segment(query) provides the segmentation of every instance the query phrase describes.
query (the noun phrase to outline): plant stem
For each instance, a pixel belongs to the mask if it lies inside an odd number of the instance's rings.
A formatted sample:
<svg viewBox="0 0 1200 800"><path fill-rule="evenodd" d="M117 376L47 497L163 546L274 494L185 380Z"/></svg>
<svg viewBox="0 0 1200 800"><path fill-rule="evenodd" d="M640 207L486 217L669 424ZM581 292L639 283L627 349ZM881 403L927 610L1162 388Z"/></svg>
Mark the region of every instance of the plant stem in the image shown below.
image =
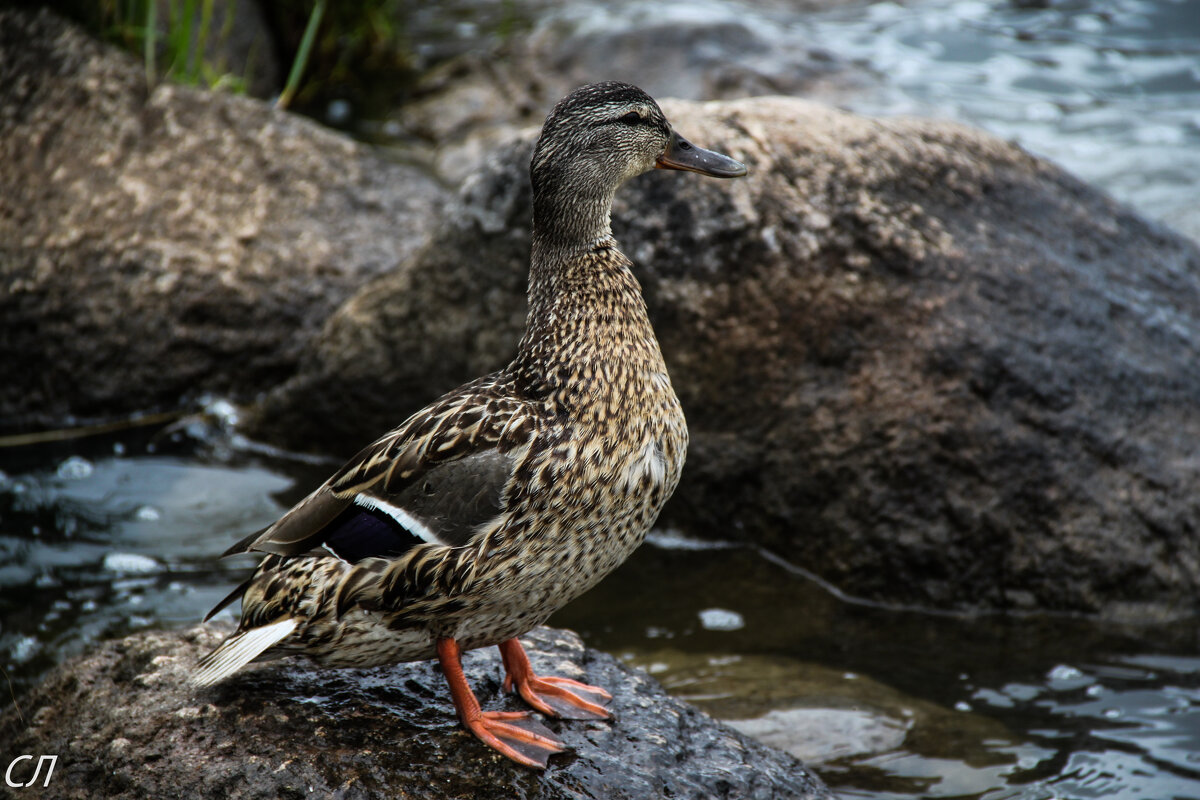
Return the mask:
<svg viewBox="0 0 1200 800"><path fill-rule="evenodd" d="M151 89L157 82L156 54L157 40L157 3L151 0L147 4L145 17L144 40L144 58L147 86Z"/></svg>
<svg viewBox="0 0 1200 800"><path fill-rule="evenodd" d="M317 0L307 24L295 59L293 63L284 89L275 103L276 108L285 109L291 101L298 87L312 48L325 6L325 0Z"/></svg>

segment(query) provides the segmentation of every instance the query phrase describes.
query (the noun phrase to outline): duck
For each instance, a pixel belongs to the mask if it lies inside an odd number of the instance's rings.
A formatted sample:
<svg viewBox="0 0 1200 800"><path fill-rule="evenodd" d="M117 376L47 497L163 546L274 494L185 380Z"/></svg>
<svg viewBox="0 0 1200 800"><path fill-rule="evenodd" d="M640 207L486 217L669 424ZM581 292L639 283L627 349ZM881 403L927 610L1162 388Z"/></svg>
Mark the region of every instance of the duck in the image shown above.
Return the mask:
<svg viewBox="0 0 1200 800"><path fill-rule="evenodd" d="M191 680L198 688L216 684L253 662L299 654L324 667L368 667L437 658L462 725L487 746L521 765L545 770L550 756L568 749L562 740L527 711L484 711L464 676L460 654L471 649L497 645L505 672L504 687L543 715L565 719L608 719L611 696L605 689L566 678L535 673L519 638L609 574L637 548L680 481L689 434L637 281L610 228L614 194L625 181L654 169L688 171L718 178L743 177L747 167L731 157L694 145L674 131L655 99L632 84L605 82L580 87L557 103L547 117L530 159L532 222L526 329L508 366L451 390L370 444L271 525L240 540L223 554L262 554L256 570L204 618L241 599L241 615L236 630L195 666Z"/></svg>

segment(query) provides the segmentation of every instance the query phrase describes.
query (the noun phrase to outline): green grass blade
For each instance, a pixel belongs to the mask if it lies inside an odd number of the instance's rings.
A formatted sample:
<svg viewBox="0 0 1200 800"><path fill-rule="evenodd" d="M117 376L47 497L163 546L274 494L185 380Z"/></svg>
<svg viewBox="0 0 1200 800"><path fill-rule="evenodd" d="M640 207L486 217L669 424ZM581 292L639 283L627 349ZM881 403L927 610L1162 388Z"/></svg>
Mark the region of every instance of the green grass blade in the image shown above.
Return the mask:
<svg viewBox="0 0 1200 800"><path fill-rule="evenodd" d="M143 35L144 43L144 60L147 84L148 87L153 87L157 81L157 69L156 65L157 49L157 3L151 0L146 5L145 26Z"/></svg>
<svg viewBox="0 0 1200 800"><path fill-rule="evenodd" d="M286 108L291 101L298 87L312 49L325 7L325 0L317 0L305 29L296 57L292 65L285 87L275 104L277 108Z"/></svg>
<svg viewBox="0 0 1200 800"><path fill-rule="evenodd" d="M201 85L202 78L207 83L207 76L203 75L206 59L206 51L209 30L212 23L213 7L213 0L204 0L201 9L201 15L199 25L194 44L195 56L195 67L193 85Z"/></svg>

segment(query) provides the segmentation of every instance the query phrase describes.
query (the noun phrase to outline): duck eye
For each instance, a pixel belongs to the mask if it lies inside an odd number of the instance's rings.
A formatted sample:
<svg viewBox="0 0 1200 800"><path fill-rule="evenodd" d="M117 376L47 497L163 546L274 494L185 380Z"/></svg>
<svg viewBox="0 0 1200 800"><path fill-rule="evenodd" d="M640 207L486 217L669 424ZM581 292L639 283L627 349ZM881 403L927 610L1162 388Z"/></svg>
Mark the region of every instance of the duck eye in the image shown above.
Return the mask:
<svg viewBox="0 0 1200 800"><path fill-rule="evenodd" d="M635 111L631 111L622 116L619 121L628 125L636 125L642 123L643 121L641 114Z"/></svg>

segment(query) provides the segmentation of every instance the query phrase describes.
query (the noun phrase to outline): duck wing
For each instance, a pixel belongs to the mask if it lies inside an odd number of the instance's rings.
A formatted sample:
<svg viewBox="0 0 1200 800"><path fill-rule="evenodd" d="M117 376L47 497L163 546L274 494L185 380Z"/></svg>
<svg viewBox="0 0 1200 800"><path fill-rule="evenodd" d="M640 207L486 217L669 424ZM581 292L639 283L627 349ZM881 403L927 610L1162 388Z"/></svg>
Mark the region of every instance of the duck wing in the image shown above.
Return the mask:
<svg viewBox="0 0 1200 800"><path fill-rule="evenodd" d="M375 557L394 558L421 544L466 545L478 529L504 511L506 491L520 454L537 430L538 407L513 397L494 375L468 384L440 399L358 453L330 479L268 527L239 541L224 554L258 551L286 557L302 555L321 547L352 563Z"/></svg>

